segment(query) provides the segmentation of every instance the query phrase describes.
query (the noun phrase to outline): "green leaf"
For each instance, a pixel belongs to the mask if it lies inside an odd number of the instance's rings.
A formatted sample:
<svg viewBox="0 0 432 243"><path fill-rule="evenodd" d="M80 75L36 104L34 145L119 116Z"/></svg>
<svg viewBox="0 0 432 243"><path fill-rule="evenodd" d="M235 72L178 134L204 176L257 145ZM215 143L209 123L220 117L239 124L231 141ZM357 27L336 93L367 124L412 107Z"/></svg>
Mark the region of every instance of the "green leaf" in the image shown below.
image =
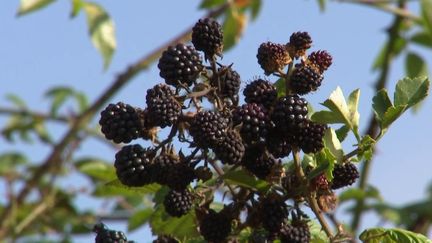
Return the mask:
<svg viewBox="0 0 432 243"><path fill-rule="evenodd" d="M84 4L86 3L81 0L72 0L71 5L72 3L72 11L71 9L70 17L72 18L76 17L84 6Z"/></svg>
<svg viewBox="0 0 432 243"><path fill-rule="evenodd" d="M358 157L360 161L363 158L368 161L372 159L374 146L376 142L375 140L368 135L364 135L366 136L363 136L361 141L359 145L358 146Z"/></svg>
<svg viewBox="0 0 432 243"><path fill-rule="evenodd" d="M397 82L394 98L394 106L402 106L406 105L408 108L418 103L424 99L428 95L430 82L427 77L418 77L413 79L409 78L405 78Z"/></svg>
<svg viewBox="0 0 432 243"><path fill-rule="evenodd" d="M310 231L311 237L311 242L314 243L326 243L330 242L324 230L322 230L322 228L320 224L315 220L309 220L308 223Z"/></svg>
<svg viewBox="0 0 432 243"><path fill-rule="evenodd" d="M268 190L270 186L266 181L257 179L243 170L237 170L233 171L229 171L222 176L223 179L227 181L227 183L241 186L246 187L257 190L258 191L264 191Z"/></svg>
<svg viewBox="0 0 432 243"><path fill-rule="evenodd" d="M338 121L345 124L346 125L357 135L356 124L358 124L358 114L354 113L351 113L347 103L346 103L342 90L338 86L335 91L332 92L330 96L323 104L325 106L330 109L333 113L335 121ZM354 92L352 97L354 105L355 105L355 100L357 93L358 92Z"/></svg>
<svg viewBox="0 0 432 243"><path fill-rule="evenodd" d="M47 91L45 94L46 97L52 98L52 102L50 111L51 115L56 116L58 113L58 111L63 104L65 103L68 98L74 95L74 92L72 88L66 87L56 87Z"/></svg>
<svg viewBox="0 0 432 243"><path fill-rule="evenodd" d="M385 43L381 50L376 58L372 67L372 70L375 71L382 68L385 62L385 55L387 51L388 47L388 43ZM393 53L394 57L398 56L404 48L406 46L407 42L406 40L400 37L399 37L395 40L394 49L393 47L394 52Z"/></svg>
<svg viewBox="0 0 432 243"><path fill-rule="evenodd" d="M373 102L372 106L375 114L376 119L381 122L382 122L385 113L389 108L393 106L391 101L388 95L387 90L383 89L381 89L373 98Z"/></svg>
<svg viewBox="0 0 432 243"><path fill-rule="evenodd" d="M376 188L372 186L368 186L365 190L357 188L350 188L344 191L339 195L339 199L340 203L354 199L356 200L369 199L375 199L382 202L382 198L379 192Z"/></svg>
<svg viewBox="0 0 432 243"><path fill-rule="evenodd" d="M323 140L324 140L325 149L326 148L327 148L337 161L339 163L341 163L343 159L344 155L344 154L341 143L340 142L338 139L336 134L333 128L330 128L326 130Z"/></svg>
<svg viewBox="0 0 432 243"><path fill-rule="evenodd" d="M26 109L27 107L27 106L24 100L19 97L19 96L12 94L7 94L6 97L6 99L10 101L12 103L17 107L22 109Z"/></svg>
<svg viewBox="0 0 432 243"><path fill-rule="evenodd" d="M359 131L358 130L360 115L358 111L359 100L360 94L360 90L358 89L356 89L349 95L348 100L348 108L350 115L350 120L353 126L353 129L357 131Z"/></svg>
<svg viewBox="0 0 432 243"><path fill-rule="evenodd" d="M424 32L419 32L415 34L411 37L411 42L421 45L428 48L432 48L432 33L431 33L427 31L422 31Z"/></svg>
<svg viewBox="0 0 432 243"><path fill-rule="evenodd" d="M432 0L421 0L421 7L422 15L424 23L425 31L428 31L432 36Z"/></svg>
<svg viewBox="0 0 432 243"><path fill-rule="evenodd" d="M79 110L81 112L82 112L88 108L89 104L87 97L84 93L80 92L76 92L75 94L75 98L78 104Z"/></svg>
<svg viewBox="0 0 432 243"><path fill-rule="evenodd" d="M336 130L336 134L339 141L342 142L345 140L350 130L348 129L350 128L345 125L343 125L343 126Z"/></svg>
<svg viewBox="0 0 432 243"><path fill-rule="evenodd" d="M49 144L53 144L53 141L42 119L39 121L35 121L34 123L33 130L41 141L41 142Z"/></svg>
<svg viewBox="0 0 432 243"><path fill-rule="evenodd" d="M320 11L323 12L325 11L326 4L326 0L317 0L318 3L320 8Z"/></svg>
<svg viewBox="0 0 432 243"><path fill-rule="evenodd" d="M107 181L111 181L115 179L116 178L116 174L114 168L111 163L107 163L107 162L100 159L94 158L84 158L75 162L76 167L81 173L85 174L90 177L98 180Z"/></svg>
<svg viewBox="0 0 432 243"><path fill-rule="evenodd" d="M233 47L239 40L242 34L247 21L246 17L245 15L234 8L229 8L226 13L226 17L224 23L223 22L224 42L224 50L226 51Z"/></svg>
<svg viewBox="0 0 432 243"><path fill-rule="evenodd" d="M4 176L5 175L13 171L15 171L16 167L29 163L25 155L21 153L17 152L6 152L2 154L0 154L0 175Z"/></svg>
<svg viewBox="0 0 432 243"><path fill-rule="evenodd" d="M311 117L311 120L318 123L327 124L332 124L343 123L343 120L340 119L340 117L333 115L335 114L331 111L322 110L322 111L315 112Z"/></svg>
<svg viewBox="0 0 432 243"><path fill-rule="evenodd" d="M407 76L412 78L424 75L427 75L427 65L421 56L417 55L416 53L410 52L406 55L405 63L406 73Z"/></svg>
<svg viewBox="0 0 432 243"><path fill-rule="evenodd" d="M385 113L382 120L381 127L383 130L388 128L396 119L400 117L405 110L406 110L407 106L406 105L404 106L390 107Z"/></svg>
<svg viewBox="0 0 432 243"><path fill-rule="evenodd" d="M316 162L317 166L316 171L322 171L323 169L327 179L330 181L334 178L332 173L336 159L332 154L328 148L325 148L319 152L316 156Z"/></svg>
<svg viewBox="0 0 432 243"><path fill-rule="evenodd" d="M163 205L158 205L155 210L150 219L150 223L153 234L158 235L163 234L170 235L179 239L187 239L199 237L200 235L197 230L197 227L195 221L196 216L194 210L192 210L187 214L179 218L171 217L165 212Z"/></svg>
<svg viewBox="0 0 432 243"><path fill-rule="evenodd" d="M158 184L151 184L140 187L129 187L124 185L117 179L114 180L109 182L105 184L103 184L97 185L93 193L93 195L101 197L120 196L133 196L149 194L158 191L161 186Z"/></svg>
<svg viewBox="0 0 432 243"><path fill-rule="evenodd" d="M276 86L277 93L277 97L282 97L286 95L286 91L285 80L286 79L280 78L274 83L275 88Z"/></svg>
<svg viewBox="0 0 432 243"><path fill-rule="evenodd" d="M153 212L153 209L151 208L147 208L134 213L133 214L129 219L128 222L128 232L133 231L137 229L141 226L148 222Z"/></svg>
<svg viewBox="0 0 432 243"><path fill-rule="evenodd" d="M18 8L17 16L21 16L41 9L45 7L54 2L56 1L54 0L21 0L20 3L19 10Z"/></svg>
<svg viewBox="0 0 432 243"><path fill-rule="evenodd" d="M363 242L372 243L401 243L399 242L408 243L428 243L432 242L432 241L423 235L406 230L397 228L392 229L376 228L367 229L360 234L360 238Z"/></svg>
<svg viewBox="0 0 432 243"><path fill-rule="evenodd" d="M95 3L86 2L83 8L87 16L87 20L89 31L91 38L93 44L103 57L104 63L104 69L107 69L111 61L114 52L116 48L116 44L115 29L113 22L105 10L99 5Z"/></svg>
<svg viewBox="0 0 432 243"><path fill-rule="evenodd" d="M252 0L251 4L250 2L251 16L251 20L255 20L257 18L260 11L262 7L262 1L260 0Z"/></svg>
<svg viewBox="0 0 432 243"><path fill-rule="evenodd" d="M206 9L213 8L217 6L219 6L225 3L227 1L225 0L203 0L200 5L199 8L202 9Z"/></svg>

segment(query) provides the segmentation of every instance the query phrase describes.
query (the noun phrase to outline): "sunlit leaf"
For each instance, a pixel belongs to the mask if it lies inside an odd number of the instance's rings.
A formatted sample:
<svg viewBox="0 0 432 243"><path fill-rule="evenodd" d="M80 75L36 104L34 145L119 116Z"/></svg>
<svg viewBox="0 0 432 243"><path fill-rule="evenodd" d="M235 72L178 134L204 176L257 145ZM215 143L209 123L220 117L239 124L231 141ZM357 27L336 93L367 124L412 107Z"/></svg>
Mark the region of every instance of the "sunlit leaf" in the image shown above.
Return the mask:
<svg viewBox="0 0 432 243"><path fill-rule="evenodd" d="M360 90L358 89L356 89L349 95L348 100L348 108L350 115L350 120L353 126L353 129L357 131L358 130L360 115L358 111L359 100L360 96Z"/></svg>
<svg viewBox="0 0 432 243"><path fill-rule="evenodd" d="M332 127L326 130L323 140L324 140L325 148L327 148L339 163L342 162L344 155L344 154L341 143L340 142L338 139L336 134Z"/></svg>
<svg viewBox="0 0 432 243"><path fill-rule="evenodd" d="M20 5L17 14L17 16L21 16L41 9L45 7L54 2L56 1L54 0L20 0Z"/></svg>
<svg viewBox="0 0 432 243"><path fill-rule="evenodd" d="M140 187L129 187L124 185L117 179L114 180L109 182L105 184L101 184L97 185L93 193L93 195L101 197L119 196L123 195L124 196L132 196L143 195L151 193L156 193L154 192L158 191L161 186L158 184L151 184Z"/></svg>
<svg viewBox="0 0 432 243"><path fill-rule="evenodd" d="M397 83L395 92L394 97L394 106L401 106L406 105L408 108L416 104L424 99L428 95L430 82L427 77L418 77L413 79L409 78L405 78L401 80Z"/></svg>
<svg viewBox="0 0 432 243"><path fill-rule="evenodd" d="M384 129L387 129L395 120L401 116L407 107L405 104L404 106L390 107L384 114L381 126L383 130Z"/></svg>
<svg viewBox="0 0 432 243"><path fill-rule="evenodd" d="M343 142L346 138L349 132L350 131L348 126L344 125L335 131L338 139L339 139L340 142Z"/></svg>
<svg viewBox="0 0 432 243"><path fill-rule="evenodd" d="M314 243L326 243L330 242L325 232L322 228L320 224L315 220L310 220L308 222L311 238L311 242Z"/></svg>
<svg viewBox="0 0 432 243"><path fill-rule="evenodd" d="M84 158L75 162L75 165L78 170L88 176L92 178L93 178L104 181L110 181L115 180L116 176L114 168L112 164L97 158Z"/></svg>
<svg viewBox="0 0 432 243"><path fill-rule="evenodd" d="M366 243L398 243L402 242L407 243L428 243L432 242L432 241L423 235L406 230L397 228L392 229L376 228L370 228L372 229L367 229L360 234L360 240Z"/></svg>
<svg viewBox="0 0 432 243"><path fill-rule="evenodd" d="M85 2L81 0L72 0L71 5L72 3L72 7L70 15L71 19L72 18L76 17L81 10L84 6Z"/></svg>

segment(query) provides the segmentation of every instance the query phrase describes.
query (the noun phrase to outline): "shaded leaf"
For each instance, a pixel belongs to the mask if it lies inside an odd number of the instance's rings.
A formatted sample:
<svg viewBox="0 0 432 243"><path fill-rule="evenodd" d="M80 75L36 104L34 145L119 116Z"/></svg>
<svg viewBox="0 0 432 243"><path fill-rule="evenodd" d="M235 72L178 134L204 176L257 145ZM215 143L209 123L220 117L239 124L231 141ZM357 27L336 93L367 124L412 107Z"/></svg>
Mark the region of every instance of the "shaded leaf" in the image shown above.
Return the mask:
<svg viewBox="0 0 432 243"><path fill-rule="evenodd" d="M156 235L164 234L169 235L181 239L187 239L194 238L200 236L197 230L195 219L196 218L194 209L187 214L179 218L171 217L165 212L163 205L158 205L155 210L150 219L150 224L152 229L152 233Z"/></svg>
<svg viewBox="0 0 432 243"><path fill-rule="evenodd" d="M325 148L319 152L316 156L316 160L317 166L316 170L320 172L320 170L324 172L326 177L329 181L332 181L333 177L333 173L332 173L336 159L333 155L328 148Z"/></svg>
<svg viewBox="0 0 432 243"><path fill-rule="evenodd" d="M227 181L227 183L246 187L257 190L258 191L267 191L270 186L266 181L262 180L260 180L249 174L246 171L242 170L237 170L235 171L229 171L222 176L223 179Z"/></svg>
<svg viewBox="0 0 432 243"><path fill-rule="evenodd" d="M2 154L0 154L0 175L4 175L12 171L15 171L16 167L28 163L28 161L25 155L21 153L17 152L5 152Z"/></svg>
<svg viewBox="0 0 432 243"><path fill-rule="evenodd" d="M326 4L326 0L317 0L318 4L319 4L320 10L321 12L325 11Z"/></svg>
<svg viewBox="0 0 432 243"><path fill-rule="evenodd" d="M374 187L369 185L366 189L352 188L350 188L344 191L339 195L339 199L340 203L354 199L357 200L368 199L370 198L375 199L382 202L382 198L377 188Z"/></svg>
<svg viewBox="0 0 432 243"><path fill-rule="evenodd" d="M136 196L143 195L151 193L156 193L154 192L158 191L161 186L158 184L151 184L140 187L129 187L124 185L117 179L114 180L109 182L105 184L101 184L97 185L93 193L93 195L101 197L118 196Z"/></svg>
<svg viewBox="0 0 432 243"><path fill-rule="evenodd" d="M425 31L423 32L419 32L415 34L411 37L411 42L421 45L425 47L432 48L432 33Z"/></svg>
<svg viewBox="0 0 432 243"><path fill-rule="evenodd" d="M141 210L134 213L132 215L129 219L128 222L128 231L133 231L137 229L141 226L148 222L153 212L153 209L151 208L148 208Z"/></svg>
<svg viewBox="0 0 432 243"><path fill-rule="evenodd" d="M319 111L314 113L311 117L311 120L318 123L325 124L332 124L343 123L343 122L340 118L340 117L335 116L333 112L332 111L328 111L324 110L323 111Z"/></svg>
<svg viewBox="0 0 432 243"><path fill-rule="evenodd" d="M428 74L427 73L427 65L421 56L418 55L412 52L409 52L406 56L405 62L406 74L407 76L412 78L420 76Z"/></svg>
<svg viewBox="0 0 432 243"><path fill-rule="evenodd" d="M358 153L357 157L358 157L360 161L363 157L366 160L370 160L372 159L374 146L376 142L375 140L368 135L364 135L366 136L363 136L361 141L359 145L358 146Z"/></svg>
<svg viewBox="0 0 432 243"><path fill-rule="evenodd" d="M89 104L87 97L84 93L80 92L76 92L74 96L78 104L79 110L81 112L82 112L88 108Z"/></svg>
<svg viewBox="0 0 432 243"><path fill-rule="evenodd" d="M383 130L388 128L396 119L400 117L407 107L406 105L404 106L390 107L385 113L382 120L381 127Z"/></svg>
<svg viewBox="0 0 432 243"><path fill-rule="evenodd" d="M103 57L104 63L104 69L108 68L112 58L112 56L116 48L116 44L115 29L114 24L111 19L107 13L99 4L86 2L83 8L87 16L87 20L89 32L93 44Z"/></svg>
<svg viewBox="0 0 432 243"><path fill-rule="evenodd" d="M41 141L48 144L53 144L53 141L43 121L42 120L40 121L35 121L33 128L33 130Z"/></svg>
<svg viewBox="0 0 432 243"><path fill-rule="evenodd" d="M382 121L384 117L385 112L391 107L393 106L391 101L388 95L387 90L383 89L379 91L378 92L375 96L374 96L372 101L373 101L372 105L375 115L375 116L378 121Z"/></svg>
<svg viewBox="0 0 432 243"><path fill-rule="evenodd" d="M274 83L275 88L276 86L277 93L277 97L282 97L286 95L286 91L285 80L286 79L280 78Z"/></svg>
<svg viewBox="0 0 432 243"><path fill-rule="evenodd" d="M375 60L373 65L372 68L373 71L380 69L381 69L385 62L385 55L387 51L388 47L388 43L385 43ZM396 37L395 43L393 49L393 57L395 57L399 55L404 48L406 46L407 42L406 40L400 37L398 37L397 39Z"/></svg>
<svg viewBox="0 0 432 243"><path fill-rule="evenodd" d="M92 178L104 181L111 181L116 178L116 174L114 168L111 163L107 163L107 162L100 159L94 158L84 158L75 162L75 165L78 170L82 173L83 173Z"/></svg>
<svg viewBox="0 0 432 243"><path fill-rule="evenodd" d="M388 243L396 243L400 242L409 243L428 243L432 241L423 235L406 230L397 228L392 229L376 228L370 228L372 229L367 229L360 234L360 238L363 242L372 243L379 243L383 242Z"/></svg>
<svg viewBox="0 0 432 243"><path fill-rule="evenodd" d="M21 16L41 9L45 7L54 2L56 1L54 0L20 0L20 5L17 14L17 16Z"/></svg>
<svg viewBox="0 0 432 243"><path fill-rule="evenodd" d="M340 142L338 139L336 134L333 128L330 128L326 130L323 140L324 140L325 149L326 147L334 157L338 162L338 163L342 162L344 155L344 154L341 143Z"/></svg>
<svg viewBox="0 0 432 243"><path fill-rule="evenodd" d="M345 125L344 125L335 131L338 139L341 142L343 142L346 138L350 130L348 129L350 128Z"/></svg>
<svg viewBox="0 0 432 243"><path fill-rule="evenodd" d="M6 99L10 101L12 103L17 107L23 109L27 108L27 106L24 100L19 97L19 96L12 94L7 94L6 97Z"/></svg>
<svg viewBox="0 0 432 243"><path fill-rule="evenodd" d="M250 4L251 14L251 19L254 20L257 18L260 11L262 7L262 0L252 0Z"/></svg>
<svg viewBox="0 0 432 243"><path fill-rule="evenodd" d="M72 88L68 87L56 87L49 90L45 93L45 96L48 97L52 98L52 102L50 110L50 112L52 116L56 116L58 113L58 111L63 104L65 103L68 98L74 95L74 92Z"/></svg>
<svg viewBox="0 0 432 243"><path fill-rule="evenodd" d="M422 100L428 95L430 82L427 77L418 77L413 79L409 78L405 78L397 82L394 98L394 106L406 106L408 108L416 104Z"/></svg>
<svg viewBox="0 0 432 243"><path fill-rule="evenodd" d="M421 10L424 24L425 30L426 31L428 31L432 36L432 0L421 0Z"/></svg>
<svg viewBox="0 0 432 243"><path fill-rule="evenodd" d="M239 40L246 26L247 20L245 15L234 8L229 8L226 13L226 17L224 23L223 22L224 44L224 50L226 51L233 47Z"/></svg>
<svg viewBox="0 0 432 243"><path fill-rule="evenodd" d="M72 0L71 5L72 3L72 7L71 11L70 16L72 18L76 17L84 6L85 3L81 0Z"/></svg>
<svg viewBox="0 0 432 243"><path fill-rule="evenodd" d="M207 9L215 7L225 3L227 1L225 0L203 0L200 5L199 8L202 9Z"/></svg>

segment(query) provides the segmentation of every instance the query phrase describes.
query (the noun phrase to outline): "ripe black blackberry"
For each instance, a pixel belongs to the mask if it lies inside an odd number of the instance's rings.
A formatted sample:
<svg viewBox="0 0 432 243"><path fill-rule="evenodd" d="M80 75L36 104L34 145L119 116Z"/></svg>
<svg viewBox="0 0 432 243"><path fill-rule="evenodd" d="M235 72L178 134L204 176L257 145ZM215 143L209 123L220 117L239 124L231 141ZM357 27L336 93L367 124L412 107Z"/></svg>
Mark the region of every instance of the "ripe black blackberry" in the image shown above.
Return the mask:
<svg viewBox="0 0 432 243"><path fill-rule="evenodd" d="M243 140L247 144L252 144L261 143L265 142L265 140L269 131L273 126L273 124L270 119L267 109L260 105L253 103L248 104L244 104L235 110L233 116L233 122L234 126L241 125L240 134Z"/></svg>
<svg viewBox="0 0 432 243"><path fill-rule="evenodd" d="M110 104L101 112L101 116L99 122L101 126L101 130L105 137L105 138L113 141L116 143L128 143L135 139L139 137L143 126L143 122L140 118L140 111L128 104L121 102L114 104Z"/></svg>
<svg viewBox="0 0 432 243"><path fill-rule="evenodd" d="M266 75L270 75L271 73L276 72L283 69L283 68L292 61L284 45L274 43L270 42L262 43L258 49L258 52L256 56L261 67L264 71Z"/></svg>
<svg viewBox="0 0 432 243"><path fill-rule="evenodd" d="M150 149L146 149L142 148L138 143L134 145L129 145L122 147L120 151L116 153L114 167L115 165L116 173L118 178L124 185L129 186L142 186L154 182L153 169L153 163L154 153Z"/></svg>
<svg viewBox="0 0 432 243"><path fill-rule="evenodd" d="M302 183L299 179L297 175L292 171L288 171L285 176L281 179L281 185L285 190L286 192L286 196L290 198L296 198L300 197L303 191L302 192L301 186L302 188Z"/></svg>
<svg viewBox="0 0 432 243"><path fill-rule="evenodd" d="M203 237L203 238L209 242L219 243L224 241L228 236L231 232L231 219L225 214L221 213L217 213L213 210L210 209L208 214L204 215L199 224L199 229L200 233Z"/></svg>
<svg viewBox="0 0 432 243"><path fill-rule="evenodd" d="M159 84L150 89L147 90L146 100L148 117L151 124L162 127L171 126L176 123L182 109L181 104L176 100L174 96L174 91L167 85L163 84Z"/></svg>
<svg viewBox="0 0 432 243"><path fill-rule="evenodd" d="M158 64L158 68L160 69L160 76L165 79L166 83L173 86L178 87L179 83L182 83L183 85L190 86L195 82L203 68L202 62L199 54L193 46L187 45L180 43L175 46L171 46L163 52Z"/></svg>
<svg viewBox="0 0 432 243"><path fill-rule="evenodd" d="M223 48L223 33L220 24L216 21L210 18L206 18L204 19L200 19L195 25L192 29L192 42L194 46L197 50L203 51L205 54L205 59L211 59L215 55L221 56Z"/></svg>
<svg viewBox="0 0 432 243"><path fill-rule="evenodd" d="M295 32L290 36L290 40L288 44L288 48L290 51L290 55L293 57L297 58L301 56L305 55L305 51L311 47L312 43L312 39L308 33L309 32Z"/></svg>
<svg viewBox="0 0 432 243"><path fill-rule="evenodd" d="M307 120L304 127L300 130L299 137L299 141L300 141L299 145L301 149L302 149L304 153L316 153L320 151L324 146L323 139L326 129L327 130L328 126L324 124L320 124Z"/></svg>
<svg viewBox="0 0 432 243"><path fill-rule="evenodd" d="M282 158L288 156L291 152L292 143L290 137L291 136L285 136L281 134L280 133L277 129L271 129L267 137L266 142L266 147L269 153L270 153L276 158Z"/></svg>
<svg viewBox="0 0 432 243"><path fill-rule="evenodd" d="M221 143L214 147L213 149L215 153L217 158L224 164L236 164L240 163L243 157L245 150L245 148L243 144L242 139L239 134L235 131L233 130L229 130L224 138Z"/></svg>
<svg viewBox="0 0 432 243"><path fill-rule="evenodd" d="M251 146L246 149L241 163L246 169L257 177L264 180L271 174L272 170L279 162L278 160L274 158L271 154L267 153L262 147Z"/></svg>
<svg viewBox="0 0 432 243"><path fill-rule="evenodd" d="M171 149L167 149L169 150L163 150L159 155L155 157L154 161L153 166L154 177L156 182L162 185L166 185L167 183L167 176L169 172L170 168L171 170L175 165L180 163L180 159L177 155L173 153Z"/></svg>
<svg viewBox="0 0 432 243"><path fill-rule="evenodd" d="M201 148L209 148L213 147L222 141L226 135L226 131L228 127L228 120L218 112L212 111L199 111L194 117L190 125L189 130L190 135L193 137L193 140L196 145Z"/></svg>
<svg viewBox="0 0 432 243"><path fill-rule="evenodd" d="M287 206L283 198L277 194L270 194L265 197L260 199L260 205L259 203L260 213L260 218L264 228L271 233L275 233L279 232L283 226L287 221L288 215L288 211Z"/></svg>
<svg viewBox="0 0 432 243"><path fill-rule="evenodd" d="M97 234L95 239L95 243L127 243L128 241L126 235L121 231L117 231L108 229L103 223L99 223L94 226L93 231Z"/></svg>
<svg viewBox="0 0 432 243"><path fill-rule="evenodd" d="M153 240L153 242L151 243L179 243L179 241L167 235L159 235L157 239Z"/></svg>
<svg viewBox="0 0 432 243"><path fill-rule="evenodd" d="M229 98L233 101L236 101L238 98L238 94L240 87L241 82L240 75L234 70L229 66L227 67L222 67L218 69L219 74L218 77L215 74L213 77L210 81L211 86L216 87L218 90L219 95L223 98Z"/></svg>
<svg viewBox="0 0 432 243"><path fill-rule="evenodd" d="M333 179L331 185L331 189L338 189L347 186L352 185L359 177L359 173L356 167L353 163L349 162L348 163L340 164L336 164L333 171Z"/></svg>
<svg viewBox="0 0 432 243"><path fill-rule="evenodd" d="M256 103L264 106L265 108L270 109L273 105L277 99L277 91L275 87L272 83L266 80L260 79L256 79L247 85L243 91L243 93L245 97L245 102L248 103Z"/></svg>
<svg viewBox="0 0 432 243"><path fill-rule="evenodd" d="M184 190L196 177L193 168L192 168L187 164L183 162L181 162L168 167L168 171L167 169L166 174L165 184L170 188L176 190Z"/></svg>
<svg viewBox="0 0 432 243"><path fill-rule="evenodd" d="M284 132L286 134L291 134L295 131L304 126L304 124L307 118L308 109L307 106L307 101L303 98L301 98L297 95L288 95L284 97L282 97L276 102L271 118L275 125L277 130Z"/></svg>
<svg viewBox="0 0 432 243"><path fill-rule="evenodd" d="M308 58L309 62L316 66L317 66L321 73L322 73L328 69L331 66L332 62L332 57L327 51L323 50L318 50L320 51L315 51L309 54Z"/></svg>
<svg viewBox="0 0 432 243"><path fill-rule="evenodd" d="M311 239L311 236L309 228L306 221L302 221L300 220L298 221L294 221L291 225L287 224L281 229L280 236L281 243L309 243Z"/></svg>
<svg viewBox="0 0 432 243"><path fill-rule="evenodd" d="M180 217L188 213L192 207L193 203L193 195L189 189L180 190L180 191L174 190L170 190L166 196L165 196L163 204L164 204L165 210L170 216L175 217Z"/></svg>
<svg viewBox="0 0 432 243"><path fill-rule="evenodd" d="M319 69L315 66L311 65L297 64L295 69L293 71L291 77L291 81L290 85L294 93L301 95L303 95L313 91L316 91L321 85L323 78Z"/></svg>

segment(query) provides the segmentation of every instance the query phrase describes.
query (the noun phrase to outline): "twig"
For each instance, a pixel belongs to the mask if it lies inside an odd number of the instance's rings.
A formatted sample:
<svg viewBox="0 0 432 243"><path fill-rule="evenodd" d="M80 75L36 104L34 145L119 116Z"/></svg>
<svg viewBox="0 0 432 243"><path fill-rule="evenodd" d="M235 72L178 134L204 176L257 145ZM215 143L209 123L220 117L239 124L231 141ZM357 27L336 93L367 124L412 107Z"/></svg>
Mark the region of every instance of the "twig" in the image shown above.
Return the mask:
<svg viewBox="0 0 432 243"><path fill-rule="evenodd" d="M72 121L74 117L62 116L54 116L50 114L47 114L39 112L31 111L24 109L19 109L3 107L0 107L0 115L19 115L24 116L31 117L35 119L39 119L53 121L57 122L68 123Z"/></svg>

